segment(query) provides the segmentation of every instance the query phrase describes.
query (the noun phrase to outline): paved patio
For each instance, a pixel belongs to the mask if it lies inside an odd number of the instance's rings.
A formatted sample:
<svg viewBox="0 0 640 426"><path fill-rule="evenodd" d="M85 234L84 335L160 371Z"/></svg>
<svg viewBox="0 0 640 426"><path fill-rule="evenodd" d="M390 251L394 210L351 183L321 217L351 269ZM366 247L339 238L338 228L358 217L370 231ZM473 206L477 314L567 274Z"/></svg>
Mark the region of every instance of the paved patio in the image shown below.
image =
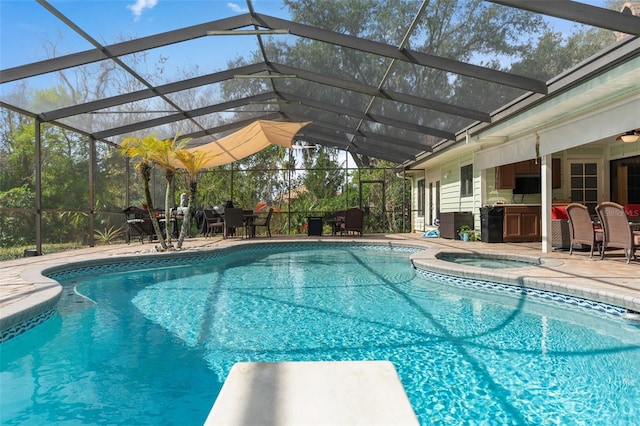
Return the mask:
<svg viewBox="0 0 640 426"><path fill-rule="evenodd" d="M361 237L314 237L302 236L246 239L192 238L185 241L183 250L200 250L227 247L231 245L286 241L336 241L375 242L394 245L409 245L426 248L423 252L413 256L414 266L421 268L471 278L477 278L541 289L601 302L640 312L640 261L633 261L627 265L621 250L610 251L604 261L596 257L589 259L589 253L579 251L570 256L567 251L541 252L539 243L487 243L423 238L417 233L404 234L378 234ZM0 262L0 331L3 332L9 328L28 320L39 312L35 307L40 306L49 309L54 305L61 287L51 280L42 276L40 271L55 266L78 262L88 262L124 256L165 255L155 253L154 244L136 242L129 245L124 244L101 246ZM435 256L441 251L447 251L495 255L525 256L542 260L542 264L524 268L493 270L455 264L440 260ZM54 299L47 307L46 301Z"/></svg>

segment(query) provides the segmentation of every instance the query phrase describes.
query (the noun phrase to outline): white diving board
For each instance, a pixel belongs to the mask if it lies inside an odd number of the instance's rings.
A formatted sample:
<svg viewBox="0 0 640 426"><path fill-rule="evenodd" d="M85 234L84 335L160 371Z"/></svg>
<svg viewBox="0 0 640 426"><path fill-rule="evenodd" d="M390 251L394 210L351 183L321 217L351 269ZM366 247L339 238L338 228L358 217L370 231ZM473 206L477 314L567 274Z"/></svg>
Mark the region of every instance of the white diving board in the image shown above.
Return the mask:
<svg viewBox="0 0 640 426"><path fill-rule="evenodd" d="M206 426L293 425L368 425L420 425L393 365L390 361L340 361L336 362L287 362L265 363L238 363L233 366L205 423Z"/></svg>

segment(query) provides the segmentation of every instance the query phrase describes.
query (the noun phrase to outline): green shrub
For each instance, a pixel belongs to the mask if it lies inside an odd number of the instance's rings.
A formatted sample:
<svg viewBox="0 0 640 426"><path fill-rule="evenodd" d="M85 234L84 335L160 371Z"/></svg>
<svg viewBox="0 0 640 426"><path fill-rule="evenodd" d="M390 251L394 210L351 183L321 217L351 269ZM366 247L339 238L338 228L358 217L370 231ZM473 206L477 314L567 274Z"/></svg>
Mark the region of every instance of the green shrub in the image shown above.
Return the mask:
<svg viewBox="0 0 640 426"><path fill-rule="evenodd" d="M4 248L0 248L0 261L22 258L24 255L25 250L31 249L35 249L35 245L26 245L24 246L20 246ZM49 244L43 245L42 250L43 254L48 254L86 247L80 243L66 243L64 244Z"/></svg>

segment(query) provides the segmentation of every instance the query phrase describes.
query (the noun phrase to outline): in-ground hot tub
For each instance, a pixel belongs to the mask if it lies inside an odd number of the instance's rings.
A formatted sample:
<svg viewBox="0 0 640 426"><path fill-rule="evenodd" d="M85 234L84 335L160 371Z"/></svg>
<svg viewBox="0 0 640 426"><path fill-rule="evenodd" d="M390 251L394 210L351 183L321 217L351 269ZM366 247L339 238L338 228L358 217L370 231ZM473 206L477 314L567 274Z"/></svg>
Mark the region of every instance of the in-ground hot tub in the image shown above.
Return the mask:
<svg viewBox="0 0 640 426"><path fill-rule="evenodd" d="M533 258L510 255L478 253L458 252L441 252L435 255L436 259L462 265L490 269L499 269L518 268L536 266L541 264L539 259Z"/></svg>

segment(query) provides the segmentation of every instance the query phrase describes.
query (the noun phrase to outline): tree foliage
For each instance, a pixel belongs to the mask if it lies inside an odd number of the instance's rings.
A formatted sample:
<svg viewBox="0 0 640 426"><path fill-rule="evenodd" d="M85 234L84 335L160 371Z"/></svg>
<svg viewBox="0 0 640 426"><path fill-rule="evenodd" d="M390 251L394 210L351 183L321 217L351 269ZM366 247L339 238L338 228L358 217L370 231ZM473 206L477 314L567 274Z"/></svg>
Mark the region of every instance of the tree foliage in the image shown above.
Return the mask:
<svg viewBox="0 0 640 426"><path fill-rule="evenodd" d="M145 196L145 203L147 207L154 230L162 248L166 251L167 245L165 240L157 218L154 204L154 200L151 194L149 185L151 178L151 172L154 165L154 159L163 154L158 154L167 150L165 141L159 139L154 135L150 135L145 137L139 138L135 137L125 138L121 144L122 155L134 160L136 169L140 174Z"/></svg>

